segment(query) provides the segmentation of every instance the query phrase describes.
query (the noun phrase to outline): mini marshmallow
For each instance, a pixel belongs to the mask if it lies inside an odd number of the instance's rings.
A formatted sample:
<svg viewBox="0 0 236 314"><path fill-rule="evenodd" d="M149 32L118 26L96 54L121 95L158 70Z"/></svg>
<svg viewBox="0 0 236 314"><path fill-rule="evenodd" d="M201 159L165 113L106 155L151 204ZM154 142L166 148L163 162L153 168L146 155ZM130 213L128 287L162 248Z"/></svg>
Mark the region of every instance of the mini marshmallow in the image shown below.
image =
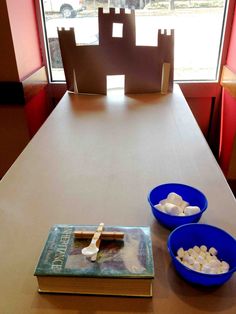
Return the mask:
<svg viewBox="0 0 236 314"><path fill-rule="evenodd" d="M186 261L182 261L182 265L183 263L186 267L191 268L191 265Z"/></svg>
<svg viewBox="0 0 236 314"><path fill-rule="evenodd" d="M208 274L220 274L228 272L230 266L227 262L219 260L216 255L212 255L210 252L210 249L212 253L217 254L217 250L214 248L210 248L208 252L206 245L201 245L200 247L196 246L185 251L182 247L177 251L177 256L176 258L183 264L187 267L196 271Z"/></svg>
<svg viewBox="0 0 236 314"><path fill-rule="evenodd" d="M198 256L198 253L197 255L196 251L193 250L195 249L190 248L188 251L189 255L193 257L195 260Z"/></svg>
<svg viewBox="0 0 236 314"><path fill-rule="evenodd" d="M182 259L184 261L188 262L189 261L189 257L190 257L188 253L186 252L188 251L185 251L183 256Z"/></svg>
<svg viewBox="0 0 236 314"><path fill-rule="evenodd" d="M204 264L201 269L201 272L209 274L211 273L212 269L209 265L210 264Z"/></svg>
<svg viewBox="0 0 236 314"><path fill-rule="evenodd" d="M207 252L207 247L205 245L201 245L200 248L201 251L203 252Z"/></svg>
<svg viewBox="0 0 236 314"><path fill-rule="evenodd" d="M189 256L188 261L190 265L193 265L195 261L195 259L191 256Z"/></svg>
<svg viewBox="0 0 236 314"><path fill-rule="evenodd" d="M212 256L213 261L214 260L218 260L217 256L213 255Z"/></svg>
<svg viewBox="0 0 236 314"><path fill-rule="evenodd" d="M170 203L166 203L164 206L165 211L168 213L168 214L177 216L181 212L178 206L175 205Z"/></svg>
<svg viewBox="0 0 236 314"><path fill-rule="evenodd" d="M222 272L220 268L217 268L216 273L217 274L221 274Z"/></svg>
<svg viewBox="0 0 236 314"><path fill-rule="evenodd" d="M210 254L215 256L216 254L217 256L217 250L213 247L212 246L209 250L209 252Z"/></svg>
<svg viewBox="0 0 236 314"><path fill-rule="evenodd" d="M196 257L196 261L198 261L201 265L202 263L202 265L206 263L206 261L204 257L200 255L198 255L197 259Z"/></svg>
<svg viewBox="0 0 236 314"><path fill-rule="evenodd" d="M205 254L205 258L209 263L211 260L215 260L211 257L213 256L208 252L206 252Z"/></svg>
<svg viewBox="0 0 236 314"><path fill-rule="evenodd" d="M183 248L181 248L183 247L179 248L177 252L177 256L180 258L183 258L185 252Z"/></svg>
<svg viewBox="0 0 236 314"><path fill-rule="evenodd" d="M198 253L197 252L193 250L193 251L191 255L195 260L198 256Z"/></svg>
<svg viewBox="0 0 236 314"><path fill-rule="evenodd" d="M217 268L221 266L221 262L219 260L215 260L213 259L211 260L210 260L208 264L213 268Z"/></svg>
<svg viewBox="0 0 236 314"><path fill-rule="evenodd" d="M211 268L210 273L211 274L218 274L219 272L218 268L217 267L215 268Z"/></svg>
<svg viewBox="0 0 236 314"><path fill-rule="evenodd" d="M220 266L222 270L225 270L227 272L229 269L230 268L228 263L224 261L222 261Z"/></svg>
<svg viewBox="0 0 236 314"><path fill-rule="evenodd" d="M206 253L204 251L200 251L199 254L201 256L205 259L206 257Z"/></svg>
<svg viewBox="0 0 236 314"><path fill-rule="evenodd" d="M193 250L197 253L200 253L200 248L198 246L194 246Z"/></svg>
<svg viewBox="0 0 236 314"><path fill-rule="evenodd" d="M195 261L193 265L193 269L197 271L200 271L201 267L201 264L197 261Z"/></svg>
<svg viewBox="0 0 236 314"><path fill-rule="evenodd" d="M190 249L187 250L189 255L192 256L194 251L191 247Z"/></svg>
<svg viewBox="0 0 236 314"><path fill-rule="evenodd" d="M185 215L189 216L190 215L196 214L200 212L200 208L197 206L189 206L185 207L184 211Z"/></svg>

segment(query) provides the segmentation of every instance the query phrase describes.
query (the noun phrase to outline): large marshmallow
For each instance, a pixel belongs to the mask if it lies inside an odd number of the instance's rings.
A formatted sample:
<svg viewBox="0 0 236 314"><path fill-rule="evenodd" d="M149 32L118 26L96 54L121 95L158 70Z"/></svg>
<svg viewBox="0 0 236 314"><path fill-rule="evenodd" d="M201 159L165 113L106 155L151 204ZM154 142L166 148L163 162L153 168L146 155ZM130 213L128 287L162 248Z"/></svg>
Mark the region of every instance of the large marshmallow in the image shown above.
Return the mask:
<svg viewBox="0 0 236 314"><path fill-rule="evenodd" d="M166 212L167 213L171 215L173 215L177 216L181 213L181 209L177 206L171 203L165 203L165 205L163 205Z"/></svg>
<svg viewBox="0 0 236 314"><path fill-rule="evenodd" d="M173 192L172 192L168 194L167 201L172 204L179 206L181 206L182 202L183 202L183 200L181 196Z"/></svg>
<svg viewBox="0 0 236 314"><path fill-rule="evenodd" d="M186 208L185 206L184 212L186 216L192 215L200 212L200 208L197 206L187 206Z"/></svg>

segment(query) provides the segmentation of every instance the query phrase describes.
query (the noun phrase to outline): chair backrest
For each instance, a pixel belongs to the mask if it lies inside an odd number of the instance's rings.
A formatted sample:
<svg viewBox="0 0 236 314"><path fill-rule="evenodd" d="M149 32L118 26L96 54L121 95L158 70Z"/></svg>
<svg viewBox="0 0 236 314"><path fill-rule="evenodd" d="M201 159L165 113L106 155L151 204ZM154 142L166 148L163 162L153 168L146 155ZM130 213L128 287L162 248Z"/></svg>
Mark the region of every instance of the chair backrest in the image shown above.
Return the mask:
<svg viewBox="0 0 236 314"><path fill-rule="evenodd" d="M158 30L157 38L158 46L136 46L135 40L136 36L135 29L135 15L132 9L130 13L126 13L124 8L118 14L114 8L110 8L109 13L104 13L100 7L98 16L99 22L99 45L76 45L75 38L74 29L65 30L64 28L58 30L59 41L67 85L68 90L75 92L84 93L106 94L107 91L106 80L107 75L125 75L125 93L131 93L164 92L172 91L173 85L173 66L174 32L172 29L170 32ZM113 37L112 32L114 23L122 24L123 28L123 33L121 37Z"/></svg>

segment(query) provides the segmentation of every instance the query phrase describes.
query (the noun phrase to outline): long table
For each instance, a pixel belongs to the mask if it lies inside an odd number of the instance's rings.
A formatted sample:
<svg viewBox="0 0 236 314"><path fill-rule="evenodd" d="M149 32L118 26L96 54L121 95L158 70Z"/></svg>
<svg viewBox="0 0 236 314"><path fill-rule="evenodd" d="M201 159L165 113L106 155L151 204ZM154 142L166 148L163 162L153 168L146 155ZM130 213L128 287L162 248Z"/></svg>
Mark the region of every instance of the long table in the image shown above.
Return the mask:
<svg viewBox="0 0 236 314"><path fill-rule="evenodd" d="M192 114L177 84L172 94L163 95L157 94L124 95L114 91L106 96L92 95L77 95L66 93L56 108L42 127L0 182L0 269L1 273L0 286L0 314L57 313L79 313L83 314L118 313L192 314L215 313L236 314L236 274L222 287L205 289L192 286L179 277L173 268L167 249L166 242L170 231L161 226L153 217L147 199L147 194L154 186L168 182L179 182L192 185L203 191L209 200L209 207L199 222L212 224L224 229L236 238L236 204L235 199ZM58 223L65 224L97 224L101 221L108 225L122 225L126 226L147 225L151 226L155 269L155 276L152 298L142 298L39 294L37 290L37 281L33 275L35 266L51 226Z"/></svg>

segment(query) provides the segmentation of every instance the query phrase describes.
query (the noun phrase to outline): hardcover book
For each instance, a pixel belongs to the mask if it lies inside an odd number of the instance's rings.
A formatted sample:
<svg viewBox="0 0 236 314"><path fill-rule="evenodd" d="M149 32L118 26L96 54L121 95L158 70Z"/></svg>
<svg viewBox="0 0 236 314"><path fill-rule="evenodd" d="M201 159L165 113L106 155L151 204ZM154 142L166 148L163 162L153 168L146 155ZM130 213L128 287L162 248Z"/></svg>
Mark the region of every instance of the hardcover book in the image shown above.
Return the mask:
<svg viewBox="0 0 236 314"><path fill-rule="evenodd" d="M151 239L149 227L137 227L105 226L104 232L123 232L124 236L122 240L101 240L99 249L95 263L81 253L82 249L90 244L91 239L78 239L74 236L74 232L78 230L96 232L96 226L66 225L54 225L51 229L35 270L34 276L37 276L39 292L56 293L68 293L110 295L138 296L148 297L152 296L152 280L154 276L154 271Z"/></svg>

